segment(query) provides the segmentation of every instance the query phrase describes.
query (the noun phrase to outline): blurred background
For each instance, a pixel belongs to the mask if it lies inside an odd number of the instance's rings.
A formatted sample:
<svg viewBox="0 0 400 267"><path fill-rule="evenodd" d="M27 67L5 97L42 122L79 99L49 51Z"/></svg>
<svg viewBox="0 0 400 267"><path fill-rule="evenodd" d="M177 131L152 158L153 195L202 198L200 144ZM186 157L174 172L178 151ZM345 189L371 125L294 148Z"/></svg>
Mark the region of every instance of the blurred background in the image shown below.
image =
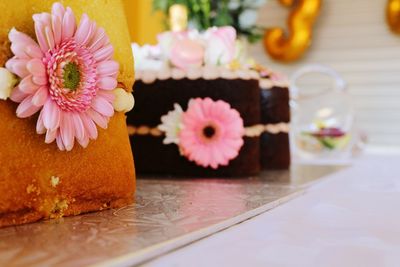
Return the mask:
<svg viewBox="0 0 400 267"><path fill-rule="evenodd" d="M397 32L400 3L395 0L376 0L372 1L358 0L326 0L322 1L306 0L223 0L219 1L195 0L124 0L131 34L132 41L141 44L155 44L157 34L165 30L168 26L167 20L169 8L175 4L187 5L189 12L189 26L200 28L205 27L193 9L198 11L212 23L220 25L233 24L240 28L249 47L250 55L260 63L289 76L302 66L312 63L322 64L332 68L341 75L347 84L348 92L355 110L357 127L364 140L367 135L368 145L386 150L400 150L400 36ZM300 49L296 59L283 59L266 49L265 32L278 27L283 29L288 41L295 31L301 31L301 25L290 24L290 18L308 23L309 40L304 49ZM309 75L300 82L301 88L316 89L331 86L332 81L321 75ZM207 13L201 13L202 4L208 5L219 11L212 10ZM233 9L234 19L227 17Z"/></svg>

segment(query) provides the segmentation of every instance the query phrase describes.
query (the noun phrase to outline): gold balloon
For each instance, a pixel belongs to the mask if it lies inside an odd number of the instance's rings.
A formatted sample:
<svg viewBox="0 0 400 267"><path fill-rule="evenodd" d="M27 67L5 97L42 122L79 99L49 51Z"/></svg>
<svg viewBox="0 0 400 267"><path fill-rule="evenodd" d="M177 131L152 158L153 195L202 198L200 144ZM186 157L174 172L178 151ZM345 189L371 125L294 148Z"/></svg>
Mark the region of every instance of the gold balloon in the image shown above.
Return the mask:
<svg viewBox="0 0 400 267"><path fill-rule="evenodd" d="M169 9L169 25L171 30L174 31L183 31L187 29L188 23L188 11L187 7L181 4L173 4Z"/></svg>
<svg viewBox="0 0 400 267"><path fill-rule="evenodd" d="M386 13L387 22L391 30L395 33L400 34L400 0L388 0L387 4Z"/></svg>
<svg viewBox="0 0 400 267"><path fill-rule="evenodd" d="M296 0L279 0L280 3L285 6L289 7L293 5L295 1Z"/></svg>
<svg viewBox="0 0 400 267"><path fill-rule="evenodd" d="M266 31L263 42L267 53L274 59L279 61L288 62L294 61L300 58L311 44L312 32L312 28L319 14L322 0L279 0L282 5L290 7L294 7L289 16L287 21L289 30L289 34L285 35L284 30L280 28L273 28Z"/></svg>

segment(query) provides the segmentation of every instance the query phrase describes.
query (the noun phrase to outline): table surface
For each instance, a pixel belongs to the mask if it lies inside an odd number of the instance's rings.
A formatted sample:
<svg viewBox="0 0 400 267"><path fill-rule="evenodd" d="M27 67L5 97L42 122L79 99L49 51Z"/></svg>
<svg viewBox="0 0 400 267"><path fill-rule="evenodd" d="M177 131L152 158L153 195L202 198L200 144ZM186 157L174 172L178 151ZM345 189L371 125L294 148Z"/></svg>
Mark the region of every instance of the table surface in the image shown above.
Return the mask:
<svg viewBox="0 0 400 267"><path fill-rule="evenodd" d="M256 177L233 179L166 179L154 178L139 179L135 204L119 209L87 214L54 221L49 221L14 227L0 229L0 266L83 266L96 264L102 266L125 266L138 264L239 223L275 207L299 195L319 178L342 168L337 166L293 166L290 171L267 171Z"/></svg>
<svg viewBox="0 0 400 267"><path fill-rule="evenodd" d="M398 207L400 200L400 156L366 156L355 161L353 166L329 176L308 189L306 193L276 208L226 230L147 263L145 267L170 266L256 266L317 266L339 266L344 267L364 266L400 266L400 211Z"/></svg>

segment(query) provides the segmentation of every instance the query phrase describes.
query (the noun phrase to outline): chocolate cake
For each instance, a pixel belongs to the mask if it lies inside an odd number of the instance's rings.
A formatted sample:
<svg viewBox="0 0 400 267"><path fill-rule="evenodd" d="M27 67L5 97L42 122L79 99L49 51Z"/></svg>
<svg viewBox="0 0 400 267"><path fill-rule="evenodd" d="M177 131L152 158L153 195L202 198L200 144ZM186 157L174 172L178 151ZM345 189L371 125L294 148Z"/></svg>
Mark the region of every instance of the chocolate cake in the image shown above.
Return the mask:
<svg viewBox="0 0 400 267"><path fill-rule="evenodd" d="M177 41L165 50L159 61L157 47L145 47L146 53L146 62L135 46L137 63L136 82L134 86L134 94L136 102L135 109L127 114L127 121L137 172L143 174L155 174L206 177L223 176L246 176L255 175L264 169L284 169L289 167L290 163L288 124L290 120L288 87L286 81L280 76L255 64L244 66L226 55L228 40L235 41L235 37L229 33L223 37L224 49L220 50L221 54L207 58L207 47L220 37L212 34L216 32L223 35L225 30L231 33L230 29L213 28L201 37L192 33L170 33ZM205 42L198 42L201 46L196 46L197 38L210 38ZM160 41L159 47L163 48L165 36ZM214 45L212 52L219 51ZM219 58L218 62L212 62L215 57Z"/></svg>
<svg viewBox="0 0 400 267"><path fill-rule="evenodd" d="M270 81L270 83L262 85L260 92L261 96L261 123L265 125L273 125L286 127L290 120L289 92L287 83L277 82L272 82L269 76L263 78L263 81ZM261 152L261 165L263 169L287 169L290 165L290 158L289 135L287 130L285 131L267 131L261 134L260 138L261 146L260 154Z"/></svg>

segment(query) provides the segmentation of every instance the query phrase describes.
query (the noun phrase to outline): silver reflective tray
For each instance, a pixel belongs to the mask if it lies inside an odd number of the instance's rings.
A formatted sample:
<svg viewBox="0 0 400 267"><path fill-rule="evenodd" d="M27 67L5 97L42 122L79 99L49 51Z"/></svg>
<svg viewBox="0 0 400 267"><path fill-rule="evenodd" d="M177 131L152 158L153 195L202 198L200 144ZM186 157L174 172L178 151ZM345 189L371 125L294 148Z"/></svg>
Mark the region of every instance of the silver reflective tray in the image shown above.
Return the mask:
<svg viewBox="0 0 400 267"><path fill-rule="evenodd" d="M235 179L231 178L221 179L175 179L151 177L138 180L138 187L135 204L119 209L81 215L62 219L0 229L0 266L85 266L89 265L104 266L128 266L135 265L241 222L268 210L303 193L308 186L323 176L342 168L337 166L293 166L291 171L267 171L256 177Z"/></svg>

